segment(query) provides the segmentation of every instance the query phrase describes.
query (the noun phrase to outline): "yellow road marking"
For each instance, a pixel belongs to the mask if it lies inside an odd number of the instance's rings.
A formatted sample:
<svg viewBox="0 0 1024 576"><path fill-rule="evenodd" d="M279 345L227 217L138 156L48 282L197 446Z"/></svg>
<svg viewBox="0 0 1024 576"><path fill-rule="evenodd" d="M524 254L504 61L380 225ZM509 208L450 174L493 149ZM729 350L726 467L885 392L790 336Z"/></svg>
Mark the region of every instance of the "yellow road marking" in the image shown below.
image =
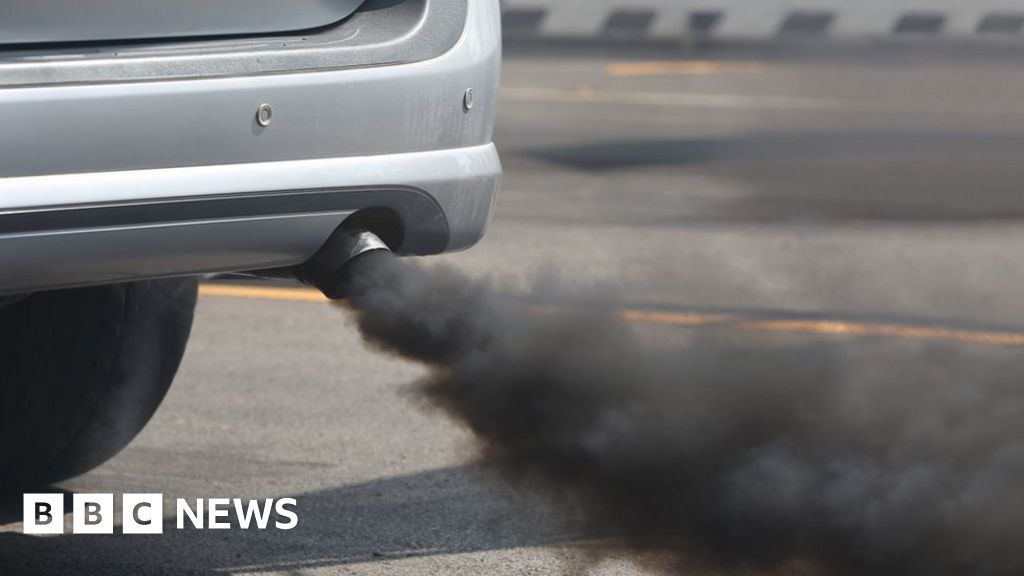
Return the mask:
<svg viewBox="0 0 1024 576"><path fill-rule="evenodd" d="M676 75L707 75L737 73L758 73L764 71L764 66L760 63L748 61L727 61L692 60L688 61L658 61L636 62L617 62L607 65L606 69L608 76L617 77L661 76Z"/></svg>
<svg viewBox="0 0 1024 576"><path fill-rule="evenodd" d="M924 340L999 346L1024 347L1024 332L992 331L919 326L884 323L829 320L759 320L737 315L635 310L623 310L618 314L624 321L640 324L687 326L729 325L743 330L752 331L811 334L836 337L886 337L913 340ZM325 303L329 301L319 291L307 288L252 286L210 283L200 285L200 296L314 303Z"/></svg>
<svg viewBox="0 0 1024 576"><path fill-rule="evenodd" d="M585 86L574 88L543 88L506 86L501 89L500 96L504 99L511 101L576 104L624 105L681 108L824 111L841 111L850 109L851 104L840 100L783 96L685 92L611 91Z"/></svg>
<svg viewBox="0 0 1024 576"><path fill-rule="evenodd" d="M1003 346L1024 346L1024 333L983 331L873 323L857 323L834 321L800 321L763 321L743 322L739 325L745 329L778 332L800 332L826 335L855 337L860 336L890 337L903 339L945 341L961 343Z"/></svg>
<svg viewBox="0 0 1024 576"><path fill-rule="evenodd" d="M288 287L246 286L225 284L205 283L200 285L199 292L201 296L265 300L291 301L302 302L328 302L327 298L323 294L316 290L306 288Z"/></svg>
<svg viewBox="0 0 1024 576"><path fill-rule="evenodd" d="M730 320L730 316L695 313L658 312L638 310L625 310L619 313L619 317L627 322L645 324L657 324L691 326L697 326L723 323Z"/></svg>

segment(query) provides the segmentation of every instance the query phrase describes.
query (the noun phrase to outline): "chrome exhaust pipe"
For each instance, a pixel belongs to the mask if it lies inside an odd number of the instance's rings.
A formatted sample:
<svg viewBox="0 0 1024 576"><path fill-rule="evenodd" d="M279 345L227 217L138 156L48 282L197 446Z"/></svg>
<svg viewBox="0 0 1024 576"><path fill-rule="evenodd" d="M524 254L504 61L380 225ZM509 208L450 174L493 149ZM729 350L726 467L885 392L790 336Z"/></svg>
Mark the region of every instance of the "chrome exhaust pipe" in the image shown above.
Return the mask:
<svg viewBox="0 0 1024 576"><path fill-rule="evenodd" d="M318 289L330 299L344 299L353 295L351 264L358 259L378 257L393 257L390 248L375 234L366 230L351 230L339 228L310 260L293 271L294 275L301 281Z"/></svg>

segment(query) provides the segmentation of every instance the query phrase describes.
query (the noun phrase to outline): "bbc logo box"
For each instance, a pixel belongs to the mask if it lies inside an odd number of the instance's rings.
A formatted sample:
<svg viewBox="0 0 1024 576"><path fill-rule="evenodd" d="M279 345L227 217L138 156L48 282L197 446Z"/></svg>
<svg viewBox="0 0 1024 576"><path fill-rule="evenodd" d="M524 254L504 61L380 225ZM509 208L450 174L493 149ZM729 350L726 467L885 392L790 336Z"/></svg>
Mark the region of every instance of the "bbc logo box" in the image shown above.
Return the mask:
<svg viewBox="0 0 1024 576"><path fill-rule="evenodd" d="M74 494L72 502L72 533L77 534L113 534L115 517L114 496L110 494ZM25 494L23 501L23 530L24 534L51 535L64 533L64 494ZM121 531L126 534L161 534L163 530L162 513L164 497L160 494L124 494L122 498Z"/></svg>
<svg viewBox="0 0 1024 576"><path fill-rule="evenodd" d="M25 494L23 501L23 533L28 534L36 534L40 535L51 534L64 534L64 494Z"/></svg>

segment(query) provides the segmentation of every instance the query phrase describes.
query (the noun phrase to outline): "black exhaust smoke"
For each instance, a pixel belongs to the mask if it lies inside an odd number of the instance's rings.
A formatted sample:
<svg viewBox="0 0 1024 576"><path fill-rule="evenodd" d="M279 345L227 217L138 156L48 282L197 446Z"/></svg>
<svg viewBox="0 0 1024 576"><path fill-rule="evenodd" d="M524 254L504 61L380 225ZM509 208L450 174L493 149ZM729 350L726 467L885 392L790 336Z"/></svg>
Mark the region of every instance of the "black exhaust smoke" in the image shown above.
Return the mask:
<svg viewBox="0 0 1024 576"><path fill-rule="evenodd" d="M727 574L818 574L890 576L1019 576L1024 568L1024 394L1015 353L969 368L951 347L883 354L871 364L850 361L839 344L807 346L768 341L746 342L734 334L697 338L678 349L654 351L609 311L567 314L525 311L487 286L446 268L423 268L375 251L350 263L350 306L366 339L384 350L430 365L433 375L420 385L421 393L473 431L507 477L549 490L584 516L594 534L612 536L622 546L601 548L610 554L630 550L667 550L672 559L668 572Z"/></svg>

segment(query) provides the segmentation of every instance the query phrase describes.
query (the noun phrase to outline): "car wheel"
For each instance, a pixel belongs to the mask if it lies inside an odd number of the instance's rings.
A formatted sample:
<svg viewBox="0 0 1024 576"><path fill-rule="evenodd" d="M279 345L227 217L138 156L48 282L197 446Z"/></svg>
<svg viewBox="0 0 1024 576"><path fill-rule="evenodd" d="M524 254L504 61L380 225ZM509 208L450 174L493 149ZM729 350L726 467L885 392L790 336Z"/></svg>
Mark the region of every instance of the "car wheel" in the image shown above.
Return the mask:
<svg viewBox="0 0 1024 576"><path fill-rule="evenodd" d="M196 278L149 281L37 293L0 308L0 476L0 489L7 491L57 482L93 469L118 453L141 431L165 396L181 361L191 327L197 295Z"/></svg>

